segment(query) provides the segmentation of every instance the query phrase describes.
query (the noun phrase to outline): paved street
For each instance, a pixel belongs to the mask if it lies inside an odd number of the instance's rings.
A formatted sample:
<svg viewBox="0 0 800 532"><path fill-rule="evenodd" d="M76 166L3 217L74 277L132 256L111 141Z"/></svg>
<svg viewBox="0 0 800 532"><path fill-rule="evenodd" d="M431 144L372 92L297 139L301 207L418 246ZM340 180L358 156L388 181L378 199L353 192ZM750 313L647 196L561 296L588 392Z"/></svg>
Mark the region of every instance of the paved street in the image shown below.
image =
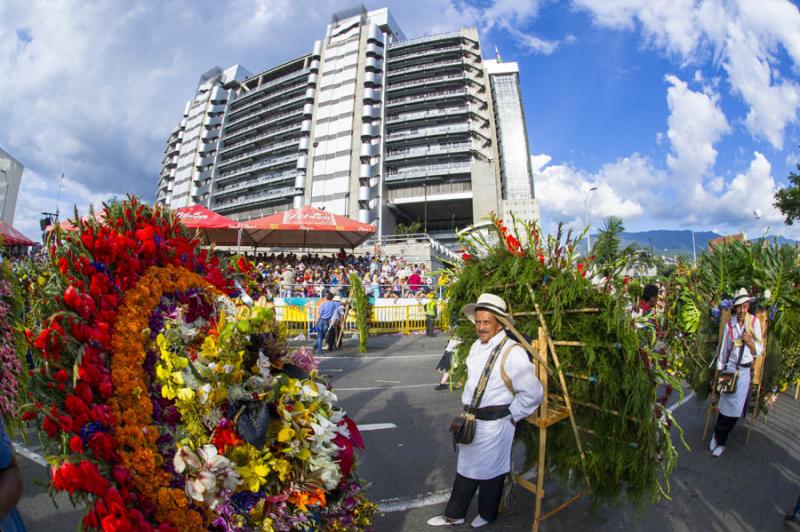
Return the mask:
<svg viewBox="0 0 800 532"><path fill-rule="evenodd" d="M447 339L418 336L385 336L370 339L370 352L362 357L351 346L330 356L324 352L320 370L330 376L341 403L364 430L367 451L361 454L360 472L371 484L367 491L385 512L376 520L376 530L401 531L427 530L426 518L443 511L455 468L455 457L446 427L459 405L459 395L433 389L439 377L434 370ZM800 490L800 441L797 421L800 417L800 402L784 394L765 423L760 418L746 446L747 422L735 427L726 455L714 460L700 441L703 427L705 407L692 398L674 411L694 452L681 451L678 467L672 478L672 499L646 508L640 516L631 507L603 508L593 512L586 500L579 502L545 523L542 530L644 530L648 532L710 530L784 531L782 515L792 506ZM46 469L22 457L26 483L25 497L20 508L31 530L52 532L74 530L80 516L63 496L57 499L62 512L56 511L44 489L36 481L45 482ZM534 498L519 488L514 495L514 505L486 530L523 530L529 528ZM555 483L546 485L545 507L553 507L563 494ZM476 511L473 506L469 514L470 520Z"/></svg>

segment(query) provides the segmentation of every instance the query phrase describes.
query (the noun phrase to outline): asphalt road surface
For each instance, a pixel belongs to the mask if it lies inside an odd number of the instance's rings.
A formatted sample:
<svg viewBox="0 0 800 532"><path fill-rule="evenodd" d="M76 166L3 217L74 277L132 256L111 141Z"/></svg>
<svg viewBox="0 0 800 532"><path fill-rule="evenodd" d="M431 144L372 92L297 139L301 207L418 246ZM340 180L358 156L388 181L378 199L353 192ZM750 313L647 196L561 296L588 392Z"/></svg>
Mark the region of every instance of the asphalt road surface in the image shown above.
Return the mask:
<svg viewBox="0 0 800 532"><path fill-rule="evenodd" d="M359 474L370 483L368 493L383 509L374 526L380 531L408 531L435 530L424 524L429 517L443 512L455 470L456 457L446 428L460 404L460 393L433 390L440 376L434 370L446 342L445 337L397 336L370 338L369 353L360 356L351 344L333 354L323 353L319 371L329 375L341 404L362 428L367 448L360 456ZM684 429L691 453L680 447L678 466L671 477L672 500L645 507L640 513L628 506L594 509L583 499L542 524L542 531L570 530L593 531L783 531L783 515L792 508L800 489L800 403L784 393L767 419L759 418L746 445L745 440L749 421L738 424L731 436L726 454L713 459L701 439L706 407L691 397L681 404L673 404L675 417ZM19 508L31 531L59 532L76 530L82 511L73 509L66 497L56 496L57 510L43 486L47 477L47 468L21 456L26 491ZM518 488L514 493L512 505L484 530L530 530L534 497ZM567 494L554 481L545 484L545 511L562 501ZM26 447L35 453L37 449L34 439ZM474 503L468 514L468 522L476 512ZM451 529L468 530L468 525Z"/></svg>

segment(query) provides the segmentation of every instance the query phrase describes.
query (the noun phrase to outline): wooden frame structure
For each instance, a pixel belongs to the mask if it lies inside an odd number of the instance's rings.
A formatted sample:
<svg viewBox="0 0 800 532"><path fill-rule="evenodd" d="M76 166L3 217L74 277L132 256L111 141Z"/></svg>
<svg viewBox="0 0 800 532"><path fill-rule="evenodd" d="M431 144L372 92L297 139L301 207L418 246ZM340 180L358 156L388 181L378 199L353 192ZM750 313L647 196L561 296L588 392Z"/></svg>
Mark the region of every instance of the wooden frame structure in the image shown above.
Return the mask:
<svg viewBox="0 0 800 532"><path fill-rule="evenodd" d="M526 421L539 428L539 444L537 464L533 467L537 470L536 485L524 477L528 471L518 472L511 470L512 482L535 495L535 507L531 528L533 532L538 532L541 522L558 513L587 494L592 487L585 468L585 456L564 373L561 368L556 349L556 345L575 347L581 347L583 343L575 341L553 341L530 284L526 284L535 312L521 312L512 314L516 316L530 316L535 314L539 321L538 338L530 343L510 321L501 319L501 323L516 336L519 341L533 357L536 369L536 374L543 388L544 400L535 413L528 417ZM544 479L546 470L547 436L548 428L569 418L583 469L586 486L585 490L575 495L543 515L542 510L542 503L544 496ZM549 389L549 378L555 373L549 368L548 359L552 360L561 389L559 393L551 393ZM598 312L600 309L579 309L571 312Z"/></svg>

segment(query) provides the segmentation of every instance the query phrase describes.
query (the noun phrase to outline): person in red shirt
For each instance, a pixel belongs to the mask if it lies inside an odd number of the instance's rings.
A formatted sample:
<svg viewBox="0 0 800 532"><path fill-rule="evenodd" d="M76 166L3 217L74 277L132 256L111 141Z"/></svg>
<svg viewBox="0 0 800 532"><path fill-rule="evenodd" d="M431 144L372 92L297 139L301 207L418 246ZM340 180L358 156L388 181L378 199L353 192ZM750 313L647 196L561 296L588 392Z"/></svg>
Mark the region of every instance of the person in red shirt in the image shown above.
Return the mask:
<svg viewBox="0 0 800 532"><path fill-rule="evenodd" d="M415 270L408 278L407 283L409 288L412 293L416 293L423 284L422 278L419 270Z"/></svg>

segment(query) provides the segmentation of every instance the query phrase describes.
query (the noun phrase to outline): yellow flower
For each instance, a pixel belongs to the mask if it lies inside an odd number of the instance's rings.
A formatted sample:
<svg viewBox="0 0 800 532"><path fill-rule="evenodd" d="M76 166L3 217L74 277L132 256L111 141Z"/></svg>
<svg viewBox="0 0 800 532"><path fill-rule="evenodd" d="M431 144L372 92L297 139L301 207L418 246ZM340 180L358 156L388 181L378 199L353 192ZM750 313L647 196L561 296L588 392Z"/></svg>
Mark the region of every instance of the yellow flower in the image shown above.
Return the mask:
<svg viewBox="0 0 800 532"><path fill-rule="evenodd" d="M203 357L207 359L213 359L217 357L217 346L215 337L208 335L204 340L200 352Z"/></svg>
<svg viewBox="0 0 800 532"><path fill-rule="evenodd" d="M306 447L304 447L300 452L295 455L297 458L303 461L307 461L311 456L311 454L310 450Z"/></svg>
<svg viewBox="0 0 800 532"><path fill-rule="evenodd" d="M279 431L277 440L280 442L286 442L291 440L295 436L295 432L292 428L288 427L284 427Z"/></svg>
<svg viewBox="0 0 800 532"><path fill-rule="evenodd" d="M253 463L250 465L236 468L242 478L244 484L249 490L254 492L258 491L261 486L266 483L266 478L269 472L268 466L262 463Z"/></svg>
<svg viewBox="0 0 800 532"><path fill-rule="evenodd" d="M278 473L280 481L285 481L291 469L291 464L286 460L282 459L278 459L271 463L274 470Z"/></svg>
<svg viewBox="0 0 800 532"><path fill-rule="evenodd" d="M190 401L195 397L195 392L191 388L183 387L178 390L177 395L178 398L183 401Z"/></svg>
<svg viewBox="0 0 800 532"><path fill-rule="evenodd" d="M162 386L162 397L171 400L175 398L177 394L176 393L173 387L167 384L166 384Z"/></svg>

